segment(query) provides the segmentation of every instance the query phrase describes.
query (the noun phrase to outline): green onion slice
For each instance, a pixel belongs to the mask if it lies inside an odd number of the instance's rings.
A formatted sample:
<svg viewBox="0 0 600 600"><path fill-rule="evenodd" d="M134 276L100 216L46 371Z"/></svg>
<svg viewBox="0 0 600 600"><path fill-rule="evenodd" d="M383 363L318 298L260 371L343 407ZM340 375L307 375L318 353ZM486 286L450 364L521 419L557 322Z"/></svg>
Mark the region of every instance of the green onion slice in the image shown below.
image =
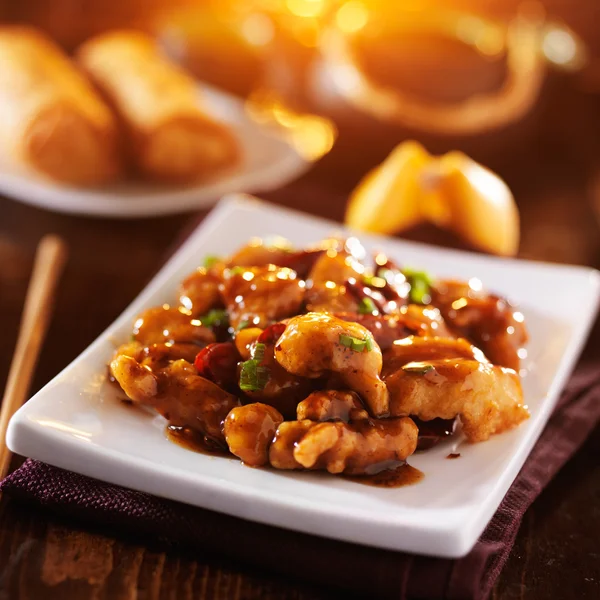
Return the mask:
<svg viewBox="0 0 600 600"><path fill-rule="evenodd" d="M402 370L412 374L424 375L434 369L434 366L428 363L422 362L418 362L414 361L416 362L411 362L403 366Z"/></svg>
<svg viewBox="0 0 600 600"><path fill-rule="evenodd" d="M229 317L227 311L224 309L212 309L207 313L199 318L202 324L208 327L224 325L227 326L229 321Z"/></svg>
<svg viewBox="0 0 600 600"><path fill-rule="evenodd" d="M256 343L253 354L253 360L256 360L260 362L264 360L266 345L263 343Z"/></svg>
<svg viewBox="0 0 600 600"><path fill-rule="evenodd" d="M250 360L243 363L240 375L239 387L243 391L261 391L266 385L269 378L269 368L259 365L258 361Z"/></svg>
<svg viewBox="0 0 600 600"><path fill-rule="evenodd" d="M365 349L370 352L373 348L373 341L370 337L364 340L351 336L344 334L340 334L339 340L342 345L356 352L363 352Z"/></svg>
<svg viewBox="0 0 600 600"><path fill-rule="evenodd" d="M363 281L364 285L374 288L380 288L378 289L384 288L386 284L386 280L380 276L374 275L363 275Z"/></svg>
<svg viewBox="0 0 600 600"><path fill-rule="evenodd" d="M361 314L371 314L377 310L376 306L373 300L369 297L365 297L361 299L358 308L358 312Z"/></svg>
<svg viewBox="0 0 600 600"><path fill-rule="evenodd" d="M261 364L265 354L265 344L257 343L254 349L253 358L247 361L243 362L241 368L239 386L242 391L260 391L265 387L269 379L269 368Z"/></svg>
<svg viewBox="0 0 600 600"><path fill-rule="evenodd" d="M419 271L405 267L402 272L411 286L409 296L411 303L422 304L428 304L431 300L431 287L433 281L430 275L424 271Z"/></svg>
<svg viewBox="0 0 600 600"><path fill-rule="evenodd" d="M204 258L203 265L204 267L208 269L212 267L216 264L221 261L221 257L220 257L216 255L208 255Z"/></svg>

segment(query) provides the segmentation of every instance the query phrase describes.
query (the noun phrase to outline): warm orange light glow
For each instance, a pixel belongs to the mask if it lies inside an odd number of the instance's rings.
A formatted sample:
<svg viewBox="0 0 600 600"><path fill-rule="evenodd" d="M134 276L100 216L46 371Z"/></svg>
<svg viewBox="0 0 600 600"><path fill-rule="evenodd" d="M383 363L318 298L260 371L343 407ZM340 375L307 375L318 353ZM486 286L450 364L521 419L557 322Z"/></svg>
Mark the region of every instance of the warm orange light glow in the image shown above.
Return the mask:
<svg viewBox="0 0 600 600"><path fill-rule="evenodd" d="M334 125L329 119L315 115L298 113L290 109L279 100L276 95L262 91L258 91L249 98L246 105L247 112L254 120L262 124L273 124L282 129L290 142L299 154L308 160L313 161L317 160L330 151L337 137L337 130Z"/></svg>
<svg viewBox="0 0 600 600"><path fill-rule="evenodd" d="M578 70L587 62L587 54L585 46L581 39L563 23L552 23L546 29L542 45L542 51L545 57L551 62L557 66L565 70Z"/></svg>
<svg viewBox="0 0 600 600"><path fill-rule="evenodd" d="M241 33L248 42L254 46L265 46L272 41L274 34L274 28L271 19L266 15L258 13L255 13L248 16L241 25Z"/></svg>
<svg viewBox="0 0 600 600"><path fill-rule="evenodd" d="M324 0L286 0L286 5L290 12L299 17L318 17L322 12L325 4Z"/></svg>
<svg viewBox="0 0 600 600"><path fill-rule="evenodd" d="M353 0L344 4L336 13L335 21L338 28L343 32L348 34L357 32L367 24L369 16L369 13L365 5L361 1Z"/></svg>

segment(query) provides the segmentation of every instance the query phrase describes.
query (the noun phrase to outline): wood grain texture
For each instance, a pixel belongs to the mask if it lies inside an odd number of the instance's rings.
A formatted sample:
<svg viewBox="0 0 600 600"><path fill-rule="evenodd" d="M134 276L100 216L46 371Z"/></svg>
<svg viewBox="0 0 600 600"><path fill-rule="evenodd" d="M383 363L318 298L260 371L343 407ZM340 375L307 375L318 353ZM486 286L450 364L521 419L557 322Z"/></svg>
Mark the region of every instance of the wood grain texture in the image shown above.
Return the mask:
<svg viewBox="0 0 600 600"><path fill-rule="evenodd" d="M348 596L331 589L313 587L303 581L301 564L297 580L283 580L271 572L261 572L212 553L210 547L195 553L170 545L102 531L1 498L0 507L0 599L149 600L183 599L220 600L321 600ZM44 233L52 230L66 238L72 253L60 287L55 313L33 383L34 392L80 353L126 306L150 278L189 217L181 216L141 221L115 222L56 215L0 198L0 386L5 382L36 244ZM523 229L522 256L600 267L600 232L592 208L596 186L590 185L600 171L600 99L576 94L565 80L558 80L549 101L541 107L534 135L490 156L490 162L510 183L521 209ZM593 599L600 597L600 463L600 431L595 432L578 454L567 464L526 515L511 556L492 594L496 600ZM357 131L342 131L338 147L297 185L269 196L273 201L339 220L343 214L345 193L384 152L381 148L394 141L382 139L382 147L356 146ZM457 245L457 240L430 228L408 233L410 238ZM597 324L584 355L590 360L600 358L600 328ZM331 202L325 204L311 192L315 186L332 190ZM347 574L332 574L332 586L337 578Z"/></svg>

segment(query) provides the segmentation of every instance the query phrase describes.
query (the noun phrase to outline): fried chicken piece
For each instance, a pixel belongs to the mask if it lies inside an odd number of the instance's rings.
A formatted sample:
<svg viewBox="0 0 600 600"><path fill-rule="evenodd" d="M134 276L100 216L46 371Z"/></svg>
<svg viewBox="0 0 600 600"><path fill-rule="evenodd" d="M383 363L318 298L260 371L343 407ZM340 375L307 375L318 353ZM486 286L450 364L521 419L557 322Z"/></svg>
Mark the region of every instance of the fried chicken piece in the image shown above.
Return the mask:
<svg viewBox="0 0 600 600"><path fill-rule="evenodd" d="M360 264L356 258L346 251L330 248L318 258L310 272L309 279L315 284L323 284L328 281L338 284L342 284L350 278L360 277L364 272L364 266Z"/></svg>
<svg viewBox="0 0 600 600"><path fill-rule="evenodd" d="M314 249L312 250L304 250L288 253L284 256L278 259L276 263L278 266L291 268L296 271L299 277L306 279L313 268L316 262L326 251L325 249Z"/></svg>
<svg viewBox="0 0 600 600"><path fill-rule="evenodd" d="M330 248L316 260L307 280L306 303L307 311L348 312L356 312L358 308L358 301L354 295L349 293L346 283L349 279L355 279L361 277L365 268L353 257L349 253Z"/></svg>
<svg viewBox="0 0 600 600"><path fill-rule="evenodd" d="M208 269L201 267L184 279L179 290L179 300L181 305L194 316L198 317L205 314L211 309L222 305L219 289L221 278L222 267Z"/></svg>
<svg viewBox="0 0 600 600"><path fill-rule="evenodd" d="M529 417L529 411L523 401L523 395L519 377L513 370L473 360L461 359L441 359L424 362L412 362L384 378L390 394L390 412L391 416L413 415L426 421L436 418L449 419L460 416L466 438L471 442L485 441L493 434L510 429Z"/></svg>
<svg viewBox="0 0 600 600"><path fill-rule="evenodd" d="M145 345L165 343L186 343L202 347L215 341L214 333L208 328L203 326L199 320L193 318L189 312L182 308L173 308L168 305L150 308L140 314L134 324L133 333L133 339Z"/></svg>
<svg viewBox="0 0 600 600"><path fill-rule="evenodd" d="M226 270L220 290L230 318L231 325L236 328L245 321L254 326L263 328L271 322L283 319L299 312L304 298L305 284L303 280L298 279L295 271L287 268L281 268L274 265L269 265L262 267L242 267Z"/></svg>
<svg viewBox="0 0 600 600"><path fill-rule="evenodd" d="M379 315L342 312L334 315L341 319L358 323L370 330L375 340L383 352L388 349L397 340L413 335L421 336L454 337L447 328L439 310L433 307L426 307L413 304L401 307L393 314Z"/></svg>
<svg viewBox="0 0 600 600"><path fill-rule="evenodd" d="M255 239L235 253L227 262L228 266L265 266L271 264L281 267L287 267L294 270L300 278L305 279L317 260L333 244L337 247L343 247L339 241L327 240L317 248L297 251L293 250L291 244L286 240L282 240L276 245L265 244L263 240Z"/></svg>
<svg viewBox="0 0 600 600"><path fill-rule="evenodd" d="M475 287L466 282L448 281L439 281L432 287L432 303L438 306L449 326L460 335L468 339L483 350L492 363L518 370L520 366L520 356L528 339L528 335L523 315L505 299L482 291L480 286Z"/></svg>
<svg viewBox="0 0 600 600"><path fill-rule="evenodd" d="M133 341L119 347L116 352L116 355L123 354L133 357L137 361L148 367L153 371L163 368L170 362L176 360L183 359L189 362L193 362L198 352L198 348L195 344L179 343L157 343L146 346L137 341Z"/></svg>
<svg viewBox="0 0 600 600"><path fill-rule="evenodd" d="M286 240L281 238L277 244L266 244L263 239L255 238L241 248L228 259L227 265L231 267L239 266L248 267L257 267L270 265L287 266L282 264L292 253L292 245Z"/></svg>
<svg viewBox="0 0 600 600"><path fill-rule="evenodd" d="M132 356L122 353L118 353L111 362L109 368L112 375L119 384L129 399L137 403L147 404L149 398L154 398L158 393L158 379L149 367L142 364ZM126 352L126 349L120 349L119 352Z"/></svg>
<svg viewBox="0 0 600 600"><path fill-rule="evenodd" d="M291 318L275 347L275 359L288 372L307 378L318 378L330 371L337 373L346 386L360 395L364 400L372 415L379 416L386 415L389 411L389 401L387 389L380 378L382 363L382 356L380 348L374 341L371 333L364 327L356 323L344 321L326 313L309 313ZM345 344L352 340L363 346L360 351Z"/></svg>
<svg viewBox="0 0 600 600"><path fill-rule="evenodd" d="M261 403L253 403L232 409L227 416L223 425L224 436L230 451L247 465L252 466L260 466L268 464L268 451L277 429L283 421L283 416L274 407Z"/></svg>
<svg viewBox="0 0 600 600"><path fill-rule="evenodd" d="M302 467L296 460L293 453L296 445L302 438L317 423L307 420L302 421L283 421L279 426L272 442L269 448L269 464L275 468L284 470L301 469Z"/></svg>
<svg viewBox="0 0 600 600"><path fill-rule="evenodd" d="M461 338L449 338L409 336L395 341L383 354L383 366L382 373L383 377L395 372L408 363L453 358L462 358L484 362L489 362L481 351L466 340Z"/></svg>
<svg viewBox="0 0 600 600"><path fill-rule="evenodd" d="M110 371L127 395L132 401L144 404L152 407L169 421L171 425L190 428L201 432L212 440L222 441L221 423L232 409L239 405L238 399L207 379L199 376L194 366L184 360L176 360L154 373L150 367L125 354L117 354L110 364Z"/></svg>
<svg viewBox="0 0 600 600"><path fill-rule="evenodd" d="M342 421L347 423L353 421L368 419L369 416L358 396L355 392L336 390L324 390L320 391L315 391L297 405L297 417L298 421L306 420L319 421Z"/></svg>
<svg viewBox="0 0 600 600"><path fill-rule="evenodd" d="M436 307L430 305L426 306L415 304L409 304L400 309L400 314L403 315L412 322L416 322L421 323L426 335L441 337L455 337L454 334L447 325L441 311Z"/></svg>
<svg viewBox="0 0 600 600"><path fill-rule="evenodd" d="M418 431L413 421L407 417L398 419L370 420L349 424L338 421L317 423L305 420L301 421L283 422L279 427L269 451L269 460L272 466L279 469L323 469L334 474L342 473L355 475L375 473L395 462L403 461L416 450Z"/></svg>

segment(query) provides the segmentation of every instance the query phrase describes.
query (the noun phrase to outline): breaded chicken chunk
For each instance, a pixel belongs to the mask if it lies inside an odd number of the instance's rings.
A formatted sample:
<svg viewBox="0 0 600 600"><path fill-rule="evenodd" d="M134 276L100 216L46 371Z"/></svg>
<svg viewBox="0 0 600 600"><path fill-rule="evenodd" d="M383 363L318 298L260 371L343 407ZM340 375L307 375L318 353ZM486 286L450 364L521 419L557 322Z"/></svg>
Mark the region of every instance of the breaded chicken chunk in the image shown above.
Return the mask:
<svg viewBox="0 0 600 600"><path fill-rule="evenodd" d="M389 412L388 392L380 377L382 362L381 350L367 329L356 323L343 321L327 313L308 313L294 317L288 321L285 330L275 345L275 357L278 363L290 373L310 378L317 378L328 372L335 372L348 388L358 393L364 401L373 416L382 416Z"/></svg>
<svg viewBox="0 0 600 600"><path fill-rule="evenodd" d="M384 378L390 394L390 415L395 416L412 415L426 421L436 418L451 419L460 416L466 438L471 442L485 441L492 435L514 427L529 417L529 411L523 401L523 395L519 377L513 370L473 360L461 359L441 359L424 362L411 362Z"/></svg>

